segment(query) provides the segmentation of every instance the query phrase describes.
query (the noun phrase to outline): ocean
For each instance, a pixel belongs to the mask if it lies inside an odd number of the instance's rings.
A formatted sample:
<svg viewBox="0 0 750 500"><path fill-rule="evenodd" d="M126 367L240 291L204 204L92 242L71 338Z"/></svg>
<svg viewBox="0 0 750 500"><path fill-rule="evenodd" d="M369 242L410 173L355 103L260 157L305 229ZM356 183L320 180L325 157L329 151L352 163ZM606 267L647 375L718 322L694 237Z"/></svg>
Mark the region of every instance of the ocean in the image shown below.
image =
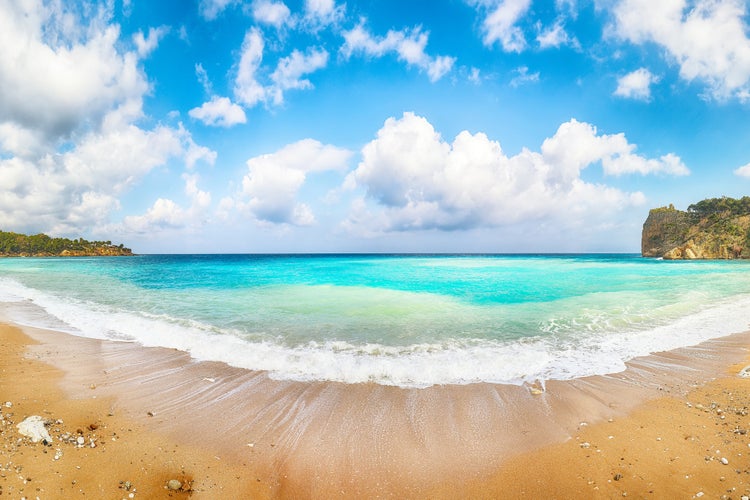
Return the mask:
<svg viewBox="0 0 750 500"><path fill-rule="evenodd" d="M81 336L180 349L198 360L222 361L236 367L267 371L272 379L321 380L414 387L485 382L515 384L620 372L633 357L695 344L750 328L750 262L737 261L664 261L632 255L584 255L151 255L99 258L18 258L0 260L0 301L4 318L22 325L46 328Z"/></svg>

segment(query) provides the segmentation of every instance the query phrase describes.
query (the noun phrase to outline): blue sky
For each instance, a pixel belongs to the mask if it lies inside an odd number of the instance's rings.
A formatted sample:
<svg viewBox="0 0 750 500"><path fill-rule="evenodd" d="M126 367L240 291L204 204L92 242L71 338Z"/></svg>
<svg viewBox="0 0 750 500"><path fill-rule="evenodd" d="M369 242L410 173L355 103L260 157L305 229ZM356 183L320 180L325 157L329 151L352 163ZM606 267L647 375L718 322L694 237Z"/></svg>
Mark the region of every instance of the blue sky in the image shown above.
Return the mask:
<svg viewBox="0 0 750 500"><path fill-rule="evenodd" d="M750 46L747 2L732 0L447 0L443 1L225 0L119 0L112 2L26 1L0 2L0 227L5 230L113 240L143 252L634 252L640 249L640 230L649 208L672 203L680 209L706 197L747 195L750 184Z"/></svg>

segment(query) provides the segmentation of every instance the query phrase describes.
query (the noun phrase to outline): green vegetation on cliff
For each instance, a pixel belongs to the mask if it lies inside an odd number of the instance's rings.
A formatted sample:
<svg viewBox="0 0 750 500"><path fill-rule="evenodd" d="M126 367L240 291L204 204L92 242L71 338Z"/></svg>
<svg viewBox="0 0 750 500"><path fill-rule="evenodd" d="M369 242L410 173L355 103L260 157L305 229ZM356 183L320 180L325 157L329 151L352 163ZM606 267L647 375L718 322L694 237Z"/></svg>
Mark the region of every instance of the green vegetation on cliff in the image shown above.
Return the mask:
<svg viewBox="0 0 750 500"><path fill-rule="evenodd" d="M750 259L750 197L746 196L740 199L735 199L726 197L706 199L689 206L687 211L676 210L673 206L652 209L643 227L642 240L642 255L649 257L662 257L666 259Z"/></svg>
<svg viewBox="0 0 750 500"><path fill-rule="evenodd" d="M122 245L114 245L109 241L88 241L81 238L72 240L67 238L53 238L45 234L27 235L11 232L0 231L0 256L109 256L132 255L132 251Z"/></svg>
<svg viewBox="0 0 750 500"><path fill-rule="evenodd" d="M708 216L717 214L723 217L734 216L738 216L750 214L750 196L745 196L740 199L736 199L727 197L705 199L695 204L691 204L687 210L689 213L701 216Z"/></svg>

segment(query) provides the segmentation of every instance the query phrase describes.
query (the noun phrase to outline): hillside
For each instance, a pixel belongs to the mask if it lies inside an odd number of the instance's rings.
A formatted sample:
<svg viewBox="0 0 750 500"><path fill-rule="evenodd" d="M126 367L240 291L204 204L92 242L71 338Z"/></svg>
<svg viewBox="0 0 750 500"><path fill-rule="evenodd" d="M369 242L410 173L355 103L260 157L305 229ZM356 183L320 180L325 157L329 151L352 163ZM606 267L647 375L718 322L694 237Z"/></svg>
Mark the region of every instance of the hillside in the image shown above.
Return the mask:
<svg viewBox="0 0 750 500"><path fill-rule="evenodd" d="M643 226L641 246L643 257L662 257L666 259L743 259L750 258L750 196L739 199L724 197L708 199L689 206L687 211L676 210L672 205L651 210Z"/></svg>
<svg viewBox="0 0 750 500"><path fill-rule="evenodd" d="M66 238L53 238L44 234L28 235L10 232L0 231L0 257L39 257L62 256L128 256L133 255L131 249L127 248L122 245L114 245L109 241L88 241L81 238L73 240Z"/></svg>

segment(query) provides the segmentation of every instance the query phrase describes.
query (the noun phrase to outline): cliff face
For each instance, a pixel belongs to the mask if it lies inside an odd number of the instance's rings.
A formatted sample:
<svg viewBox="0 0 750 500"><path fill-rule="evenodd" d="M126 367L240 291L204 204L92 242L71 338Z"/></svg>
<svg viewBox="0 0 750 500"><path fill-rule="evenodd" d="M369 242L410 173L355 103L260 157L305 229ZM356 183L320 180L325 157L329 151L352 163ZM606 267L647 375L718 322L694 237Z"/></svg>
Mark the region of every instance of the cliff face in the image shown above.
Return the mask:
<svg viewBox="0 0 750 500"><path fill-rule="evenodd" d="M671 206L651 210L643 226L642 239L642 256L647 257L661 257L665 259L740 259L750 258L750 214L740 215L728 212L699 213L680 211Z"/></svg>

